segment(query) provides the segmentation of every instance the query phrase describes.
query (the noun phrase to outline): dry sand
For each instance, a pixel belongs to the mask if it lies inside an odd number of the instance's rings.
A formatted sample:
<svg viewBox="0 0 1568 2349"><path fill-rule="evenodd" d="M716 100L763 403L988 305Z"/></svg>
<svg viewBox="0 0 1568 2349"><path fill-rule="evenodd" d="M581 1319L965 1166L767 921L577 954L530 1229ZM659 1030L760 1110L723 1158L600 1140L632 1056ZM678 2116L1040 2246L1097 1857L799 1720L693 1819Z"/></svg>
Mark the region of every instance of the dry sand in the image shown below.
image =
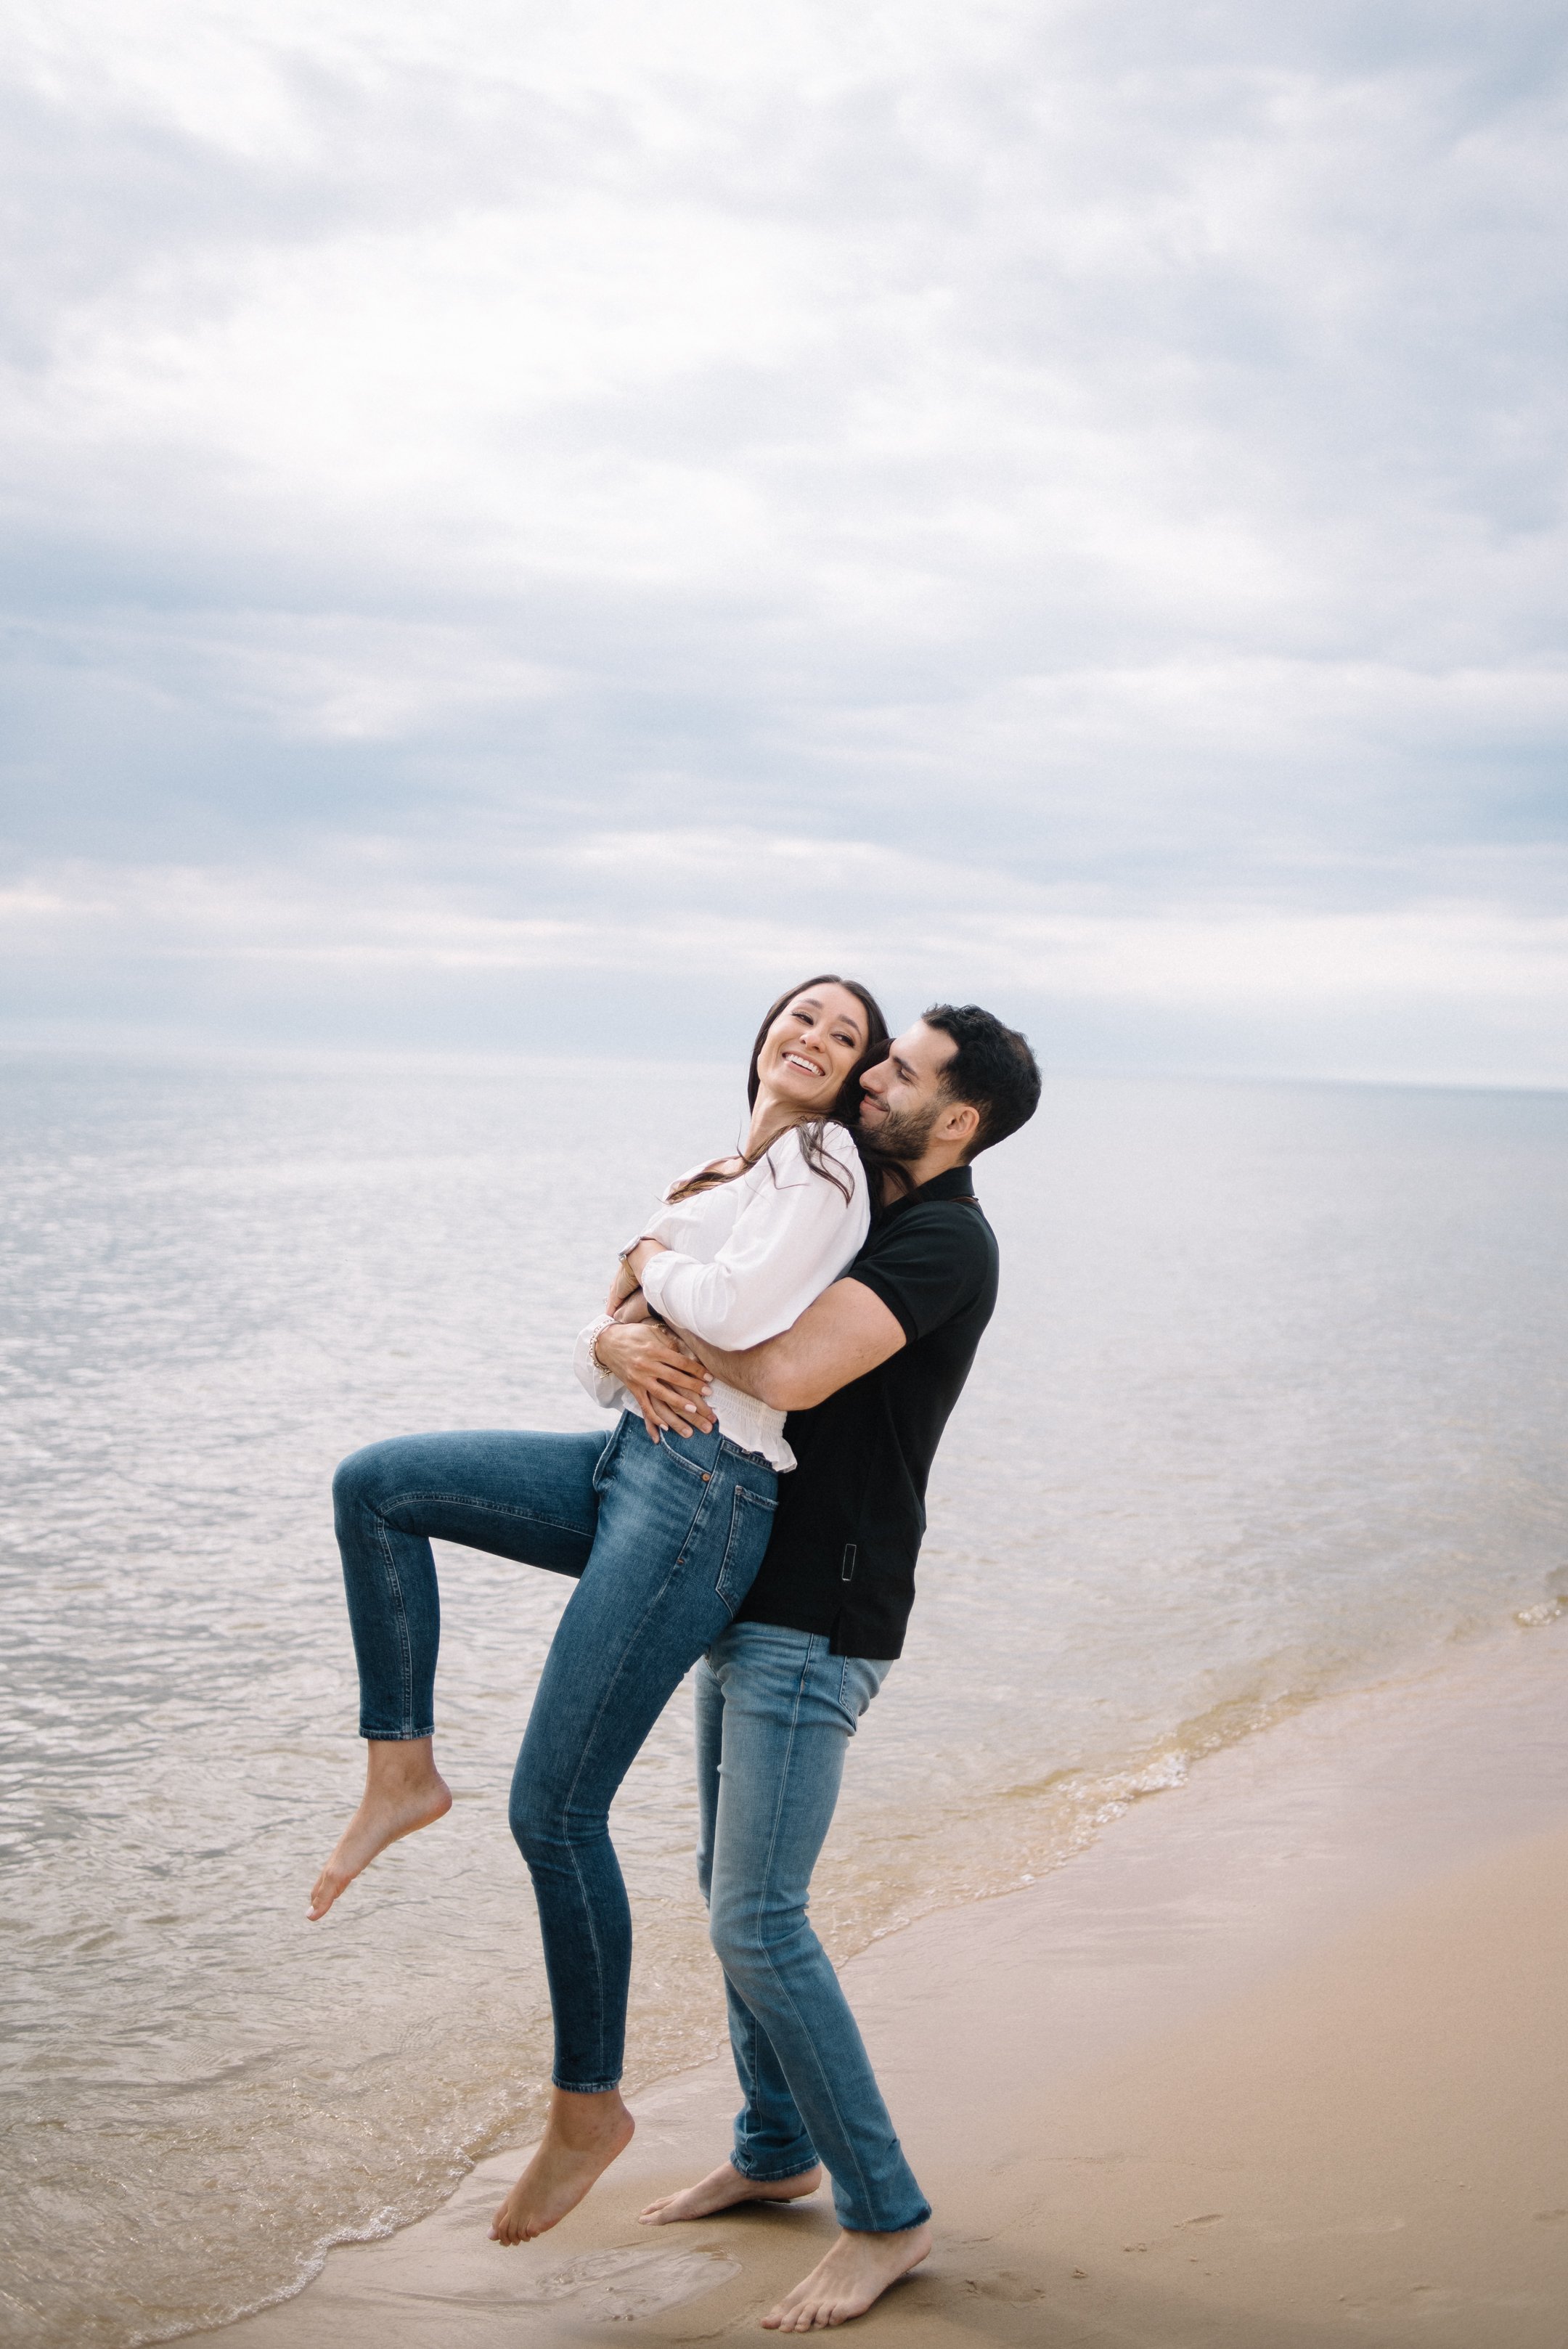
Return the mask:
<svg viewBox="0 0 1568 2349"><path fill-rule="evenodd" d="M1064 2349L1312 2349L1327 2343L1432 2344L1432 2349L1568 2349L1568 1627L1550 1627L1459 1658L1425 1681L1325 1702L1201 1766L1188 1787L1141 1805L1089 1851L1025 1892L915 1924L853 1961L845 1975L917 2170L937 2209L936 2251L857 2328L898 2344L1047 2344ZM654 2231L635 2223L643 2201L700 2174L725 2151L733 2076L712 2063L637 2098L639 2138L587 2203L538 2244L504 2251L486 2240L487 2217L521 2163L515 2151L485 2160L442 2210L386 2243L340 2249L303 2294L206 2339L230 2349L497 2349L607 2339L620 2324L670 2344L758 2336L758 2317L832 2239L828 2199Z"/></svg>

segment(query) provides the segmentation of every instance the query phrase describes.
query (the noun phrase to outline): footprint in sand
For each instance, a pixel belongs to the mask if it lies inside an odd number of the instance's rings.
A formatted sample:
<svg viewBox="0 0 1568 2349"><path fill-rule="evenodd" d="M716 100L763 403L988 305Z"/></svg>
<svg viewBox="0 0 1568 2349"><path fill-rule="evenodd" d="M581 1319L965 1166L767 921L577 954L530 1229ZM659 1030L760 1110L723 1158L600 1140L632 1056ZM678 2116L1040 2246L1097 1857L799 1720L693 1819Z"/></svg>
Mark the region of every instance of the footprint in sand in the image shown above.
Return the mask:
<svg viewBox="0 0 1568 2349"><path fill-rule="evenodd" d="M693 2299L741 2272L741 2262L724 2254L700 2251L674 2251L633 2249L587 2254L530 2282L507 2298L528 2304L571 2302L573 2316L591 2322L618 2322L651 2316Z"/></svg>

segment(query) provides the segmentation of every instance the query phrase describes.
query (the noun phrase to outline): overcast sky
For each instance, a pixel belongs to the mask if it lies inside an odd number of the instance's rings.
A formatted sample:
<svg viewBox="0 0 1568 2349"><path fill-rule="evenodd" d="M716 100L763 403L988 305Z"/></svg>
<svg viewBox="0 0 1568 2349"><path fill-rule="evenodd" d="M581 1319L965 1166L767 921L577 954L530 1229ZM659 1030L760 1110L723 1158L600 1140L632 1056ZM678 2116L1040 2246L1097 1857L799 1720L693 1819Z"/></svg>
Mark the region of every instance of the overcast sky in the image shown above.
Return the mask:
<svg viewBox="0 0 1568 2349"><path fill-rule="evenodd" d="M1568 1082L1563 454L1565 134L1563 14L1542 0L1061 5L426 0L53 0L8 11L1 101L5 750L0 1032L709 1053L734 1048L769 993L825 965L866 976L903 1018L934 995L990 1000L1062 1066Z"/></svg>

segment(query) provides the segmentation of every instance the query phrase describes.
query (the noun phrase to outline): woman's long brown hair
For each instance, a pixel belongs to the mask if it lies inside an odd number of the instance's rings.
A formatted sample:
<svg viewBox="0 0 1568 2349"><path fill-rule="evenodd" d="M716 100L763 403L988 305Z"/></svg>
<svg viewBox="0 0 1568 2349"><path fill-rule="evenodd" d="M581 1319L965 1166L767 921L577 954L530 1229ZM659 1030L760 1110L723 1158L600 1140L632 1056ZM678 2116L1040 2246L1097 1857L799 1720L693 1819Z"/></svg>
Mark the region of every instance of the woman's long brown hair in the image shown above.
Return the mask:
<svg viewBox="0 0 1568 2349"><path fill-rule="evenodd" d="M774 1022L794 999L811 988L836 985L857 999L867 1017L867 1043L845 1081L830 1110L790 1122L799 1133L803 1157L811 1170L833 1185L848 1202L851 1194L840 1171L825 1151L825 1128L831 1119L847 1126L867 1167L874 1211L880 1195L872 1162L857 1133L861 1073L884 1057L891 1034L877 999L862 983L833 974L819 974L792 988L777 999L762 1019L753 1049L747 1078L747 1104L754 1109L760 1087L759 1066L761 1053ZM763 1151L738 1153L741 1163L729 1174L713 1167L704 1168L670 1193L673 1202L738 1178L761 1160L775 1133Z"/></svg>

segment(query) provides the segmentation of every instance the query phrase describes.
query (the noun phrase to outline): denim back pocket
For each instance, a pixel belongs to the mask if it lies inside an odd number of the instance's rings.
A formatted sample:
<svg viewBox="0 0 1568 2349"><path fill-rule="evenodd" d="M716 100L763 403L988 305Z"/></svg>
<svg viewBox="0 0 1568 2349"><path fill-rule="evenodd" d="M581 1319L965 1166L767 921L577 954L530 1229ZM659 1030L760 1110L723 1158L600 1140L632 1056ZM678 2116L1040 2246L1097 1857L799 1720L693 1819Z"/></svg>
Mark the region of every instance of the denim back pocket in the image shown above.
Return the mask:
<svg viewBox="0 0 1568 2349"><path fill-rule="evenodd" d="M733 1491L730 1526L715 1586L716 1594L732 1615L746 1596L763 1562L777 1504L775 1495L765 1495L737 1482Z"/></svg>

